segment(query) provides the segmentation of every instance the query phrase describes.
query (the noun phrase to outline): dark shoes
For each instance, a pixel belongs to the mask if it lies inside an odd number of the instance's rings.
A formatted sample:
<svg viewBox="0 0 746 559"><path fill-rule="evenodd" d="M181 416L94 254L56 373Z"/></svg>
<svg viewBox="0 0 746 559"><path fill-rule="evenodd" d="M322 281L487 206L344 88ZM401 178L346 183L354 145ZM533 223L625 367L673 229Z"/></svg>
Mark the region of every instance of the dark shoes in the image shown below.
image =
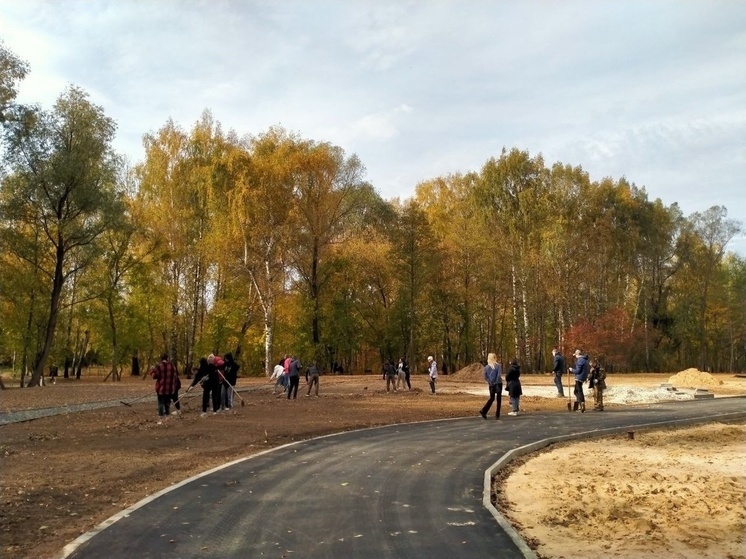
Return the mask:
<svg viewBox="0 0 746 559"><path fill-rule="evenodd" d="M487 419L486 412L482 410L479 412L482 418L486 420Z"/></svg>

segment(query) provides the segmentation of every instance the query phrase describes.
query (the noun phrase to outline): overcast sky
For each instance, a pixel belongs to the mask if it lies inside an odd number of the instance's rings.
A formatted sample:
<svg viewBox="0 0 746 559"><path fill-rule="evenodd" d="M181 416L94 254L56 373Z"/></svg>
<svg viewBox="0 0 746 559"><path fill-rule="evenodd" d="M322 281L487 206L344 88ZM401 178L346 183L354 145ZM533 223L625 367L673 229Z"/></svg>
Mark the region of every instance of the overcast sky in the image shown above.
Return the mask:
<svg viewBox="0 0 746 559"><path fill-rule="evenodd" d="M449 173L475 171L505 146L543 154L545 161L583 166L593 180L623 176L666 204L677 202L686 215L717 205L727 206L730 217L746 223L746 1L552 0L288 1L94 0L76 1L0 0L0 36L11 50L30 64L31 73L20 85L20 100L49 107L69 83L81 86L119 125L115 147L134 163L143 159L142 134L160 129L170 117L188 131L206 107L225 128L254 135L278 124L311 140L328 141L358 155L367 169L367 178L385 198L410 197L419 181ZM740 236L728 247L746 256L746 237Z"/></svg>

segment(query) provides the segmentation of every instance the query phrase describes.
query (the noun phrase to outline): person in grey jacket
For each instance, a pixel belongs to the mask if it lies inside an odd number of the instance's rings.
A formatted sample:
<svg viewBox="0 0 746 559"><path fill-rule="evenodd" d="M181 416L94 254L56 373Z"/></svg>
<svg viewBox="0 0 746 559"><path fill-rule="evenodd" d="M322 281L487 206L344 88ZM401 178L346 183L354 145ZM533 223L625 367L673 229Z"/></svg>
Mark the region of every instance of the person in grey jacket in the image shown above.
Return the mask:
<svg viewBox="0 0 746 559"><path fill-rule="evenodd" d="M576 360L574 368L569 368L570 373L574 375L575 386L574 389L574 393L576 400L573 405L573 411L581 410L581 413L585 412L585 401L583 387L583 383L587 380L589 372L589 367L588 356L584 354L579 349L575 349L574 356Z"/></svg>
<svg viewBox="0 0 746 559"><path fill-rule="evenodd" d="M291 393L293 399L296 399L300 378L300 372L302 368L302 364L300 360L297 356L293 356L292 360L289 366L288 373L288 377L289 381L287 399L291 399Z"/></svg>
<svg viewBox="0 0 746 559"><path fill-rule="evenodd" d="M554 348L552 351L553 359L554 359L553 363L554 383L558 392L557 397L564 398L564 391L562 378L565 372L566 363L564 358L558 348Z"/></svg>
<svg viewBox="0 0 746 559"><path fill-rule="evenodd" d="M315 363L313 363L306 369L306 380L308 384L308 388L306 396L310 396L312 390L315 385L315 396L318 397L319 383L319 371Z"/></svg>
<svg viewBox="0 0 746 559"><path fill-rule="evenodd" d="M502 395L502 364L498 362L496 355L493 353L489 353L487 359L487 364L484 368L484 378L488 385L489 389L489 398L480 411L482 418L487 420L487 415L492 405L493 401L496 401L496 413L495 420L500 418Z"/></svg>

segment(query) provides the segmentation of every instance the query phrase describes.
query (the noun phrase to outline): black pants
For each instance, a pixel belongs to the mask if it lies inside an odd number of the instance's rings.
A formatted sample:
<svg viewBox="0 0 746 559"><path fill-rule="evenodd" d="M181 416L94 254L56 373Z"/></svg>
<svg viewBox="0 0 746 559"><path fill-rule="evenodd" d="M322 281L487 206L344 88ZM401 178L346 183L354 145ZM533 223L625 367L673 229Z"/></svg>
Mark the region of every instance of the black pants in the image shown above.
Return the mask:
<svg viewBox="0 0 746 559"><path fill-rule="evenodd" d="M502 390L502 384L495 385L489 385L489 398L483 407L481 411L482 415L486 415L489 411L492 405L493 401L496 401L496 418L500 417L501 410L502 396L501 394Z"/></svg>
<svg viewBox="0 0 746 559"><path fill-rule="evenodd" d="M576 380L574 390L574 394L578 403L584 403L585 401L583 387L583 382Z"/></svg>
<svg viewBox="0 0 746 559"><path fill-rule="evenodd" d="M408 389L411 390L410 373L411 372L406 372L405 374L405 378Z"/></svg>
<svg viewBox="0 0 746 559"><path fill-rule="evenodd" d="M287 398L290 399L292 392L292 397L295 399L297 396L300 376L290 376L289 379L288 393Z"/></svg>
<svg viewBox="0 0 746 559"><path fill-rule="evenodd" d="M220 407L220 385L216 383L215 386L206 385L203 387L202 406L202 413L207 412L208 406L211 398L212 400L212 408L213 412L217 412Z"/></svg>
<svg viewBox="0 0 746 559"><path fill-rule="evenodd" d="M158 408L159 416L166 416L170 414L170 404L172 396L171 394L161 395L157 395L158 401Z"/></svg>

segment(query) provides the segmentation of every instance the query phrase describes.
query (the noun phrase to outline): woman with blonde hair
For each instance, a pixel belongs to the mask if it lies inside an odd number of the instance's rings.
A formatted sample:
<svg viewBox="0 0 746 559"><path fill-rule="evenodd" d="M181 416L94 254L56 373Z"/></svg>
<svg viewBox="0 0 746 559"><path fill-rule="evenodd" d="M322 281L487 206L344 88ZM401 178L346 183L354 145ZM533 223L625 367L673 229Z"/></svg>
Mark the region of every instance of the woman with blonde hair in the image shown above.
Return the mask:
<svg viewBox="0 0 746 559"><path fill-rule="evenodd" d="M492 405L493 401L496 401L496 413L495 420L500 418L502 395L501 397L502 387L502 364L498 362L497 357L494 353L489 353L487 359L487 364L484 368L484 380L488 383L489 391L489 399L480 411L480 415L487 420L487 415Z"/></svg>

